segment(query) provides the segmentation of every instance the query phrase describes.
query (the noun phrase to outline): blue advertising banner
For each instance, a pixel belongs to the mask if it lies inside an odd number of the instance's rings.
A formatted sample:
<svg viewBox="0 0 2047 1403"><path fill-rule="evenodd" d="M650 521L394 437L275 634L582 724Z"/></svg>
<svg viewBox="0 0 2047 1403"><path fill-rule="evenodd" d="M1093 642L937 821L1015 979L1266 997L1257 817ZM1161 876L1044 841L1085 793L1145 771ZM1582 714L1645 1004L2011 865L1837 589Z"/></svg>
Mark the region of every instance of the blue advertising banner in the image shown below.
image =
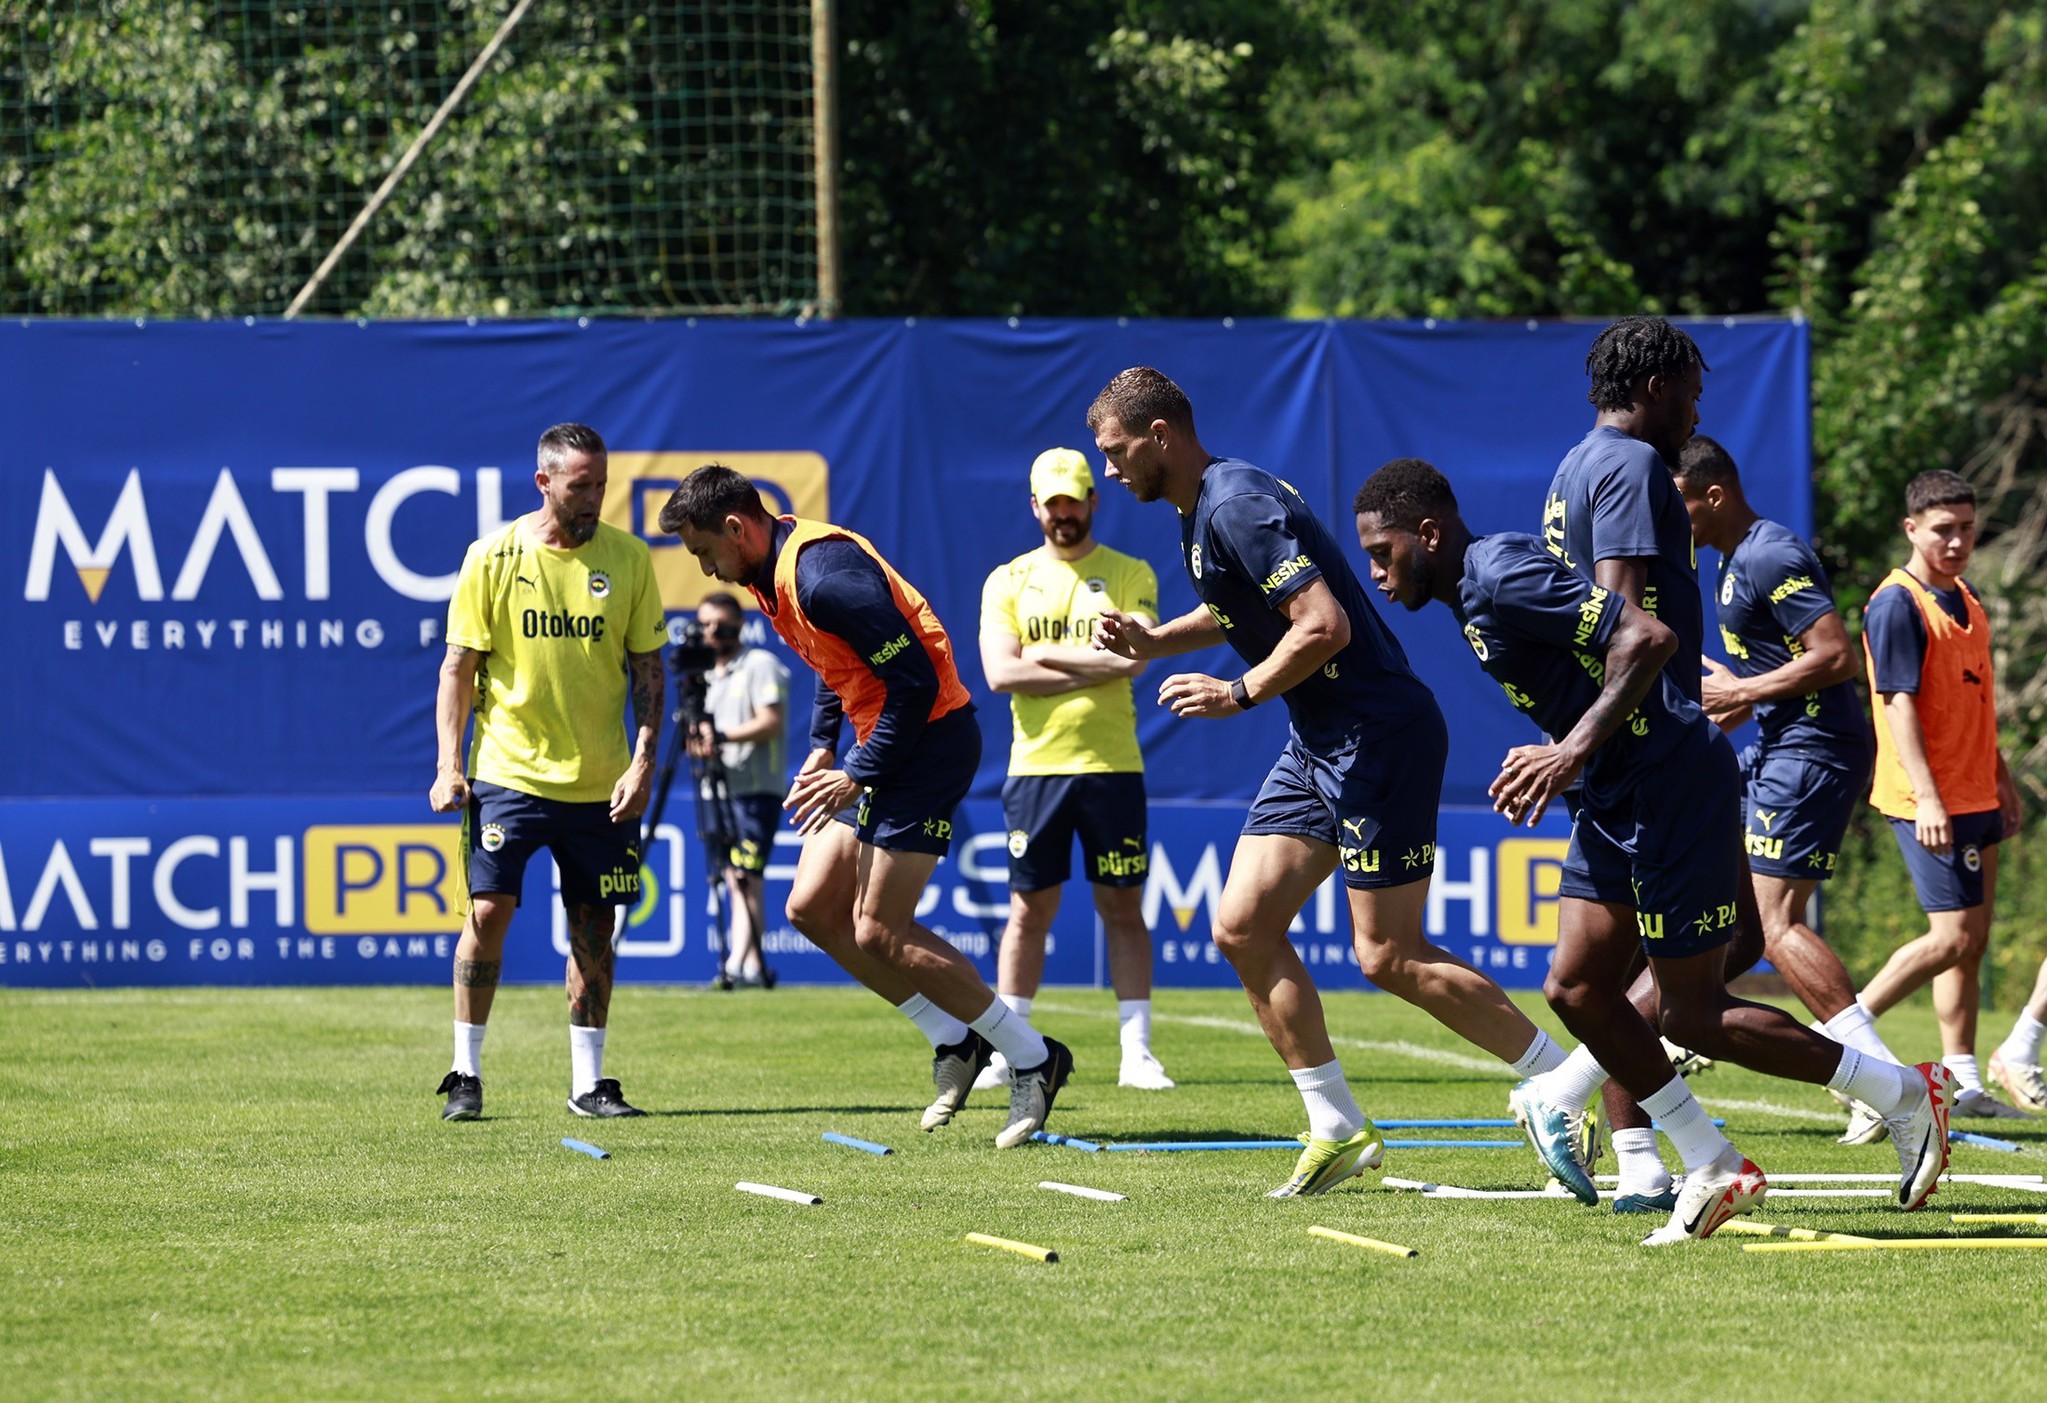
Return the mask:
<svg viewBox="0 0 2047 1403"><path fill-rule="evenodd" d="M21 986L437 983L446 980L462 915L455 827L408 798L327 799L31 800L11 806L0 895L0 984ZM1555 903L1569 825L1552 815L1536 830L1513 830L1489 810L1444 810L1426 923L1431 936L1511 986L1540 983L1556 933ZM1241 813L1229 807L1172 802L1154 806L1144 913L1154 937L1157 980L1162 986L1235 986L1209 935ZM617 975L627 981L708 982L718 969L702 853L684 810L658 826L646 854L641 903L621 912ZM971 956L990 982L1008 905L1006 837L999 800L972 799L957 817L955 849L923 893L917 918ZM536 861L506 949L505 978L521 983L558 980L569 948L552 862ZM1329 988L1361 987L1342 882L1333 875L1302 911L1293 934L1303 958ZM801 842L784 831L767 868L767 960L788 981L825 983L846 977L781 917ZM1105 951L1085 885L1077 882L1047 945L1048 984L1105 984Z"/></svg>
<svg viewBox="0 0 2047 1403"><path fill-rule="evenodd" d="M433 700L447 601L467 542L535 506L533 443L550 422L595 424L613 447L607 519L648 539L673 627L712 586L653 519L676 480L713 459L748 472L778 508L839 521L868 535L930 598L955 637L987 738L985 764L926 917L991 965L1004 893L998 796L1009 741L1006 701L985 691L971 642L986 573L1042 539L1028 509L1027 464L1046 446L1092 447L1083 416L1099 386L1125 365L1156 364L1187 388L1204 442L1282 475L1348 536L1350 495L1391 456L1425 456L1448 472L1478 530L1535 530L1553 465L1591 424L1582 362L1597 325L1257 322L308 324L29 323L0 325L0 407L12 429L14 491L0 496L1 623L15 659L0 715L18 746L0 786L0 984L441 981L460 916L451 823L425 806L433 762ZM1479 807L1500 753L1529 734L1475 667L1446 613L1388 618L1449 717L1453 739L1432 930L1510 983L1538 983L1547 952L1538 908L1501 906L1538 890L1542 868L1506 825ZM1281 707L1222 722L1180 722L1152 703L1159 667L1136 683L1156 842L1147 901L1163 984L1229 982L1207 941L1205 871L1218 887L1242 808L1285 738ZM1687 323L1711 365L1701 427L1730 447L1763 513L1808 533L1807 328L1775 320ZM621 939L623 977L708 978L700 867L686 781L649 856L653 892ZM1102 483L1097 538L1155 564L1168 617L1192 607L1173 514ZM544 867L531 875L506 972L524 980L558 975ZM1077 883L1055 928L1054 981L1094 982L1101 974L1086 889ZM796 979L839 977L826 960L781 931L771 954ZM1220 648L1172 664L1229 677L1241 668ZM1342 942L1342 896L1332 888L1302 918L1314 937L1325 904ZM798 666L793 712L800 736L810 679ZM749 638L778 648L750 616Z"/></svg>

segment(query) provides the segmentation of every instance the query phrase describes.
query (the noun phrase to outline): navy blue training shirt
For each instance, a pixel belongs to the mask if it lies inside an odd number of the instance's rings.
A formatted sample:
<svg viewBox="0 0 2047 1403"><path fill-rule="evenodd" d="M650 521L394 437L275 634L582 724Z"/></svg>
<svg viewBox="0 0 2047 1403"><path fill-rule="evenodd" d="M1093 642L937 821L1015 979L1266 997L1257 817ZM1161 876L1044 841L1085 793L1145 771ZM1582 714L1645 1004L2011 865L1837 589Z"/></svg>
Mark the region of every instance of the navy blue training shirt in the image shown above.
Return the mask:
<svg viewBox="0 0 2047 1403"><path fill-rule="evenodd" d="M812 541L796 560L796 596L806 616L818 627L846 641L865 658L885 689L885 699L872 733L846 754L839 768L849 777L870 788L884 781L902 766L924 731L941 686L930 656L920 647L892 649L887 646L904 632L904 615L897 606L886 575L865 551L848 539ZM820 684L814 703L811 730L812 748L836 749L844 714L837 695ZM793 527L778 520L758 579L772 583L777 558ZM888 656L878 667L870 661L876 655Z"/></svg>
<svg viewBox="0 0 2047 1403"><path fill-rule="evenodd" d="M1880 590L1870 599L1864 615L1864 633L1874 665L1876 692L1881 693L1918 693L1927 645L1925 623L1910 592L1903 588ZM1968 624L1968 612L1962 589L1981 601L1975 587L1963 579L1954 591L1928 587L1941 606L1960 626Z"/></svg>
<svg viewBox="0 0 2047 1403"><path fill-rule="evenodd" d="M1196 593L1222 627L1228 644L1251 666L1268 658L1289 627L1278 606L1315 579L1323 579L1349 618L1350 640L1323 668L1284 693L1294 734L1308 747L1321 750L1347 739L1374 737L1400 729L1436 705L1433 695L1411 670L1402 648L1379 616L1334 536L1292 488L1261 469L1239 459L1214 459L1205 471L1195 509L1181 519L1184 563Z"/></svg>
<svg viewBox="0 0 2047 1403"><path fill-rule="evenodd" d="M1598 561L1620 558L1649 559L1643 607L1678 636L1678 649L1667 668L1685 698L1699 702L1705 625L1689 519L1667 463L1655 448L1614 428L1597 426L1564 457L1553 478L1544 506L1543 545L1573 571L1592 581Z"/></svg>
<svg viewBox="0 0 2047 1403"><path fill-rule="evenodd" d="M1717 597L1721 634L1731 670L1744 679L1782 668L1805 651L1799 637L1836 608L1828 577L1808 543L1776 522L1758 518L1734 549L1719 562ZM1754 710L1761 740L1770 753L1861 765L1871 749L1853 682L1844 681L1815 692L1759 704Z"/></svg>
<svg viewBox="0 0 2047 1403"><path fill-rule="evenodd" d="M1567 735L1597 699L1605 685L1605 656L1625 601L1563 566L1539 540L1518 532L1474 538L1467 550L1454 611L1483 670L1502 686L1512 706L1526 714L1553 740ZM1586 800L1605 808L1621 799L1693 728L1712 726L1701 710L1679 692L1666 668L1635 711L1589 758L1579 780Z"/></svg>

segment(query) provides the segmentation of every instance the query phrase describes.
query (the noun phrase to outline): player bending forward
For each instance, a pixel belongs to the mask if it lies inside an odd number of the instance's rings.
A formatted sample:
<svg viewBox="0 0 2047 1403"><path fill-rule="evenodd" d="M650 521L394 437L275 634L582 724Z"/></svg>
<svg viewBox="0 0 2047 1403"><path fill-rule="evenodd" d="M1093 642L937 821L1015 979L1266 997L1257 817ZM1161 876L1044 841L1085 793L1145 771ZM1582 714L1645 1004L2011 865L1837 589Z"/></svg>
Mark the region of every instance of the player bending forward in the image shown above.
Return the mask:
<svg viewBox="0 0 2047 1403"><path fill-rule="evenodd" d="M1665 1056L1655 1030L1626 997L1636 927L1658 984L1663 1032L1677 1042L1767 1073L1824 1085L1859 1099L1884 1116L1902 1165L1896 1203L1908 1211L1922 1206L1947 1163L1953 1076L1935 1062L1908 1069L1832 1042L1776 1009L1735 999L1721 975L1741 876L1738 816L1741 793L1734 755L1723 735L1661 670L1677 644L1672 629L1556 561L1535 538L1517 533L1472 538L1445 477L1425 461L1401 458L1379 469L1356 496L1357 529L1380 591L1413 611L1434 600L1451 607L1482 667L1553 741L1510 749L1490 793L1510 823L1534 822L1571 783L1583 779L1565 873L1626 876L1636 894L1633 910L1574 896L1560 899L1558 945L1545 992L1553 1010L1669 1135L1687 1172L1670 1221L1643 1240L1650 1247L1703 1238L1762 1199L1768 1185L1762 1171L1717 1130ZM1597 1196L1563 1129L1567 1116L1528 1093L1531 1082L1516 1090L1532 1137L1558 1179L1589 1204ZM1579 1113L1598 1088L1577 1088Z"/></svg>

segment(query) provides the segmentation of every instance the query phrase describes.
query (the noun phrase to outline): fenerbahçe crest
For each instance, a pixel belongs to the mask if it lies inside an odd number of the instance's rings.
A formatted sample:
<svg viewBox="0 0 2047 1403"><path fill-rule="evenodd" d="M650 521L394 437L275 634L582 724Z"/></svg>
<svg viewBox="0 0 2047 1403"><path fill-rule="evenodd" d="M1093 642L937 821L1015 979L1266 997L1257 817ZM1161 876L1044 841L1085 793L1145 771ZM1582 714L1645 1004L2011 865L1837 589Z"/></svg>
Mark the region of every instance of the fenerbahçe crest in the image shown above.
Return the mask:
<svg viewBox="0 0 2047 1403"><path fill-rule="evenodd" d="M1198 542L1189 546L1189 568L1194 578L1198 580L1202 577L1203 567L1200 547Z"/></svg>
<svg viewBox="0 0 2047 1403"><path fill-rule="evenodd" d="M1027 831L1019 829L1010 831L1007 841L1007 850L1012 859L1021 859L1027 851L1029 836Z"/></svg>
<svg viewBox="0 0 2047 1403"><path fill-rule="evenodd" d="M588 582L590 593L595 597L601 599L606 597L611 591L611 582L607 573L600 571L591 571Z"/></svg>
<svg viewBox="0 0 2047 1403"><path fill-rule="evenodd" d="M479 842L482 849L488 852L496 852L503 847L505 840L505 831L499 823L485 823L481 830Z"/></svg>

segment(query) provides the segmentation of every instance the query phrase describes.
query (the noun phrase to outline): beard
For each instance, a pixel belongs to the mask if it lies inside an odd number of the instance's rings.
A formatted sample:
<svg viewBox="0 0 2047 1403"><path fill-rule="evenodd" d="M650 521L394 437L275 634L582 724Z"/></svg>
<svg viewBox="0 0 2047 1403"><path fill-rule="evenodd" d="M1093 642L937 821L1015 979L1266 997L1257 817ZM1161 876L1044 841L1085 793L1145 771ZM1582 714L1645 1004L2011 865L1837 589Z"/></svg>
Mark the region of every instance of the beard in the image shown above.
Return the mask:
<svg viewBox="0 0 2047 1403"><path fill-rule="evenodd" d="M564 533L579 545L586 543L594 537L600 519L594 515L587 517L573 516L557 518Z"/></svg>
<svg viewBox="0 0 2047 1403"><path fill-rule="evenodd" d="M1056 519L1045 525L1044 534L1049 541L1063 547L1073 546L1086 539L1091 529L1091 516L1078 519Z"/></svg>
<svg viewBox="0 0 2047 1403"><path fill-rule="evenodd" d="M1435 597L1436 564L1419 550L1415 550L1409 562L1413 588L1403 602L1407 612L1419 612Z"/></svg>

